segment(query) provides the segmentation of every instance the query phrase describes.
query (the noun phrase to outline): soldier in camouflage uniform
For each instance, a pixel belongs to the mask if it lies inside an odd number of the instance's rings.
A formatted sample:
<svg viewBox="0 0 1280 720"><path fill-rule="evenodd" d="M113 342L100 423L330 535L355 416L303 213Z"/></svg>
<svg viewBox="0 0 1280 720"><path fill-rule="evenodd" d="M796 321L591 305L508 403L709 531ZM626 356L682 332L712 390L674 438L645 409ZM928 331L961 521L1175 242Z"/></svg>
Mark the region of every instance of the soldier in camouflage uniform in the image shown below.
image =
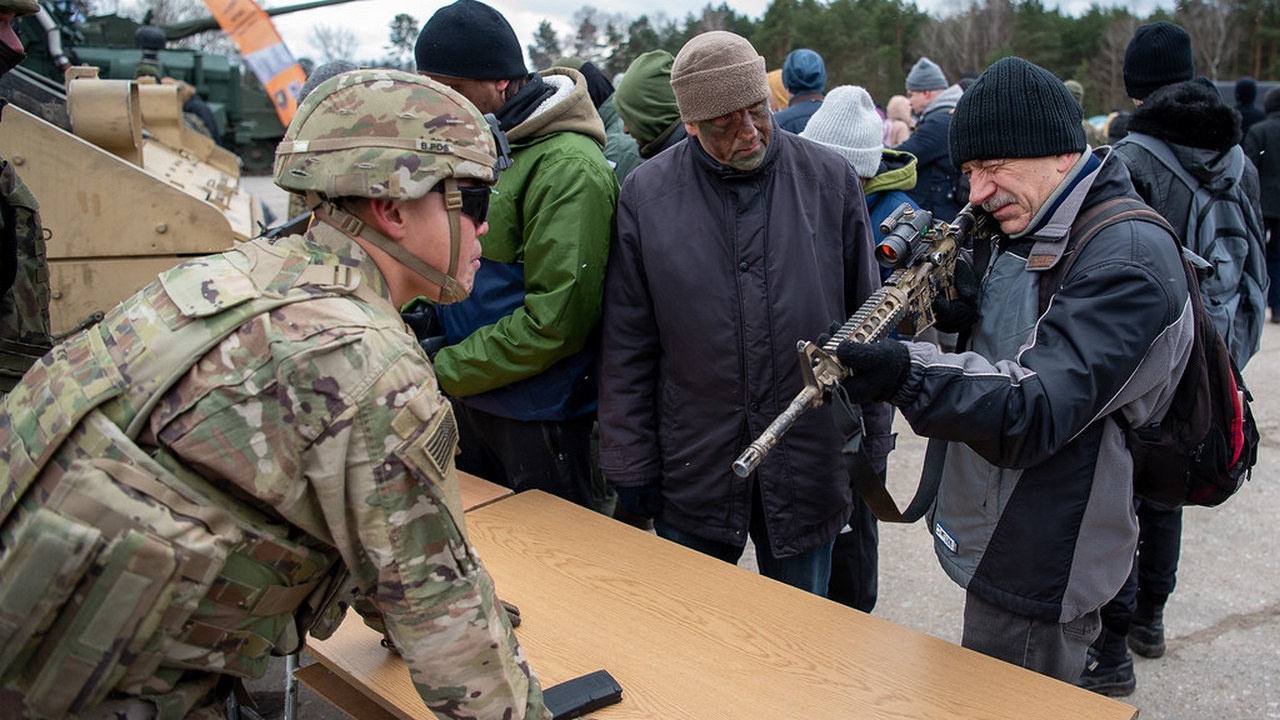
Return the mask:
<svg viewBox="0 0 1280 720"><path fill-rule="evenodd" d="M7 160L0 158L0 397L7 393L30 365L50 348L49 280L44 237L36 200ZM23 46L12 27L15 17L34 14L39 10L36 0L0 0L0 76L24 59ZM7 102L0 98L0 113Z"/></svg>
<svg viewBox="0 0 1280 720"><path fill-rule="evenodd" d="M262 676L269 655L295 652L306 632L322 637L340 620L340 600L379 611L369 624L386 628L431 711L446 718L550 718L488 574L465 537L455 466L456 426L426 357L398 315L398 305L421 294L446 303L467 296L478 263L490 188L496 178L495 137L481 115L462 96L426 78L384 69L341 74L323 83L303 102L276 154L276 184L306 196L318 219L304 235L250 243L178 266L113 310L102 323L61 343L32 369L0 408L0 462L11 471L0 491L0 674L10 705L0 698L0 716L15 716L14 703L31 718L217 718L235 678Z"/></svg>

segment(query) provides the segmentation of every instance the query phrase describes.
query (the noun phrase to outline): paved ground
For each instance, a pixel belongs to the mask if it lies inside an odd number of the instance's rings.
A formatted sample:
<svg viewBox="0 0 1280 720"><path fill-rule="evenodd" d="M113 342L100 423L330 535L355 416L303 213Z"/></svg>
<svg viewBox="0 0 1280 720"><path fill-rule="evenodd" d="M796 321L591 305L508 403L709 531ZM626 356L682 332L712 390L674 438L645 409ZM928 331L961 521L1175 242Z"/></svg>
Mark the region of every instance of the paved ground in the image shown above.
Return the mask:
<svg viewBox="0 0 1280 720"><path fill-rule="evenodd" d="M1203 718L1280 719L1280 563L1275 552L1280 543L1280 397L1275 390L1280 373L1280 325L1267 325L1261 350L1244 373L1255 398L1254 408L1262 436L1261 456L1252 481L1223 506L1214 509L1192 508L1185 512L1183 552L1177 588L1166 610L1168 652L1159 660L1134 659L1139 689L1126 701L1138 707L1144 720L1187 720ZM909 526L881 526L880 600L874 614L953 643L959 640L963 594L941 571L933 556L931 540L922 522ZM890 459L890 481L901 503L910 496L922 461L924 444L900 421L898 448ZM268 717L279 717L282 660L267 679L252 686ZM345 717L304 689L300 699L299 718L335 719ZM270 178L250 178L249 184L272 204L282 203L282 198L266 191Z"/></svg>
<svg viewBox="0 0 1280 720"><path fill-rule="evenodd" d="M1280 505L1280 399L1275 392L1280 374L1280 325L1271 324L1264 331L1263 347L1244 373L1255 398L1254 408L1263 440L1253 480L1219 508L1188 508L1184 513L1183 551L1177 587L1166 608L1168 651L1158 661L1135 657L1138 690L1125 701L1138 707L1144 720L1189 720L1193 718L1280 718L1280 563L1274 550L1280 542L1277 515ZM944 576L933 555L931 540L922 522L911 526L881 526L881 558L880 599L874 614L946 640L958 643L964 593ZM902 503L909 497L923 457L923 443L902 423L899 447L890 459L890 481L906 481L895 493Z"/></svg>

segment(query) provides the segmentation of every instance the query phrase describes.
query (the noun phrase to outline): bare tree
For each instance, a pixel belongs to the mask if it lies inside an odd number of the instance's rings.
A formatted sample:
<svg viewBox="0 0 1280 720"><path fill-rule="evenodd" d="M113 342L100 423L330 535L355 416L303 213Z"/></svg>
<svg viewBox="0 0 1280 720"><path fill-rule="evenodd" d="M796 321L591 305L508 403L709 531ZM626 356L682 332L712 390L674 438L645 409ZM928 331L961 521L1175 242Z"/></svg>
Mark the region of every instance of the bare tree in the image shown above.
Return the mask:
<svg viewBox="0 0 1280 720"><path fill-rule="evenodd" d="M1088 77L1088 92L1094 93L1103 108L1126 111L1132 110L1132 104L1128 99L1123 80L1123 56L1128 43L1139 23L1137 19L1131 16L1126 16L1109 24L1100 38L1098 50L1094 57L1090 59Z"/></svg>
<svg viewBox="0 0 1280 720"><path fill-rule="evenodd" d="M338 60L353 60L357 51L359 44L354 32L347 28L334 25L322 24L317 24L312 26L308 39L311 44L318 49L320 58L318 65Z"/></svg>
<svg viewBox="0 0 1280 720"><path fill-rule="evenodd" d="M1199 74L1207 75L1212 81L1221 79L1227 70L1235 66L1235 56L1243 38L1238 17L1239 13L1237 4L1231 0L1188 0L1180 4L1174 19L1186 29L1193 39L1193 51L1196 68Z"/></svg>
<svg viewBox="0 0 1280 720"><path fill-rule="evenodd" d="M922 38L926 50L923 54L939 64L950 81L957 81L962 73L980 72L991 62L1002 55L1013 29L1013 10L1008 0L986 0L981 4L973 0L965 10L929 24L923 29Z"/></svg>

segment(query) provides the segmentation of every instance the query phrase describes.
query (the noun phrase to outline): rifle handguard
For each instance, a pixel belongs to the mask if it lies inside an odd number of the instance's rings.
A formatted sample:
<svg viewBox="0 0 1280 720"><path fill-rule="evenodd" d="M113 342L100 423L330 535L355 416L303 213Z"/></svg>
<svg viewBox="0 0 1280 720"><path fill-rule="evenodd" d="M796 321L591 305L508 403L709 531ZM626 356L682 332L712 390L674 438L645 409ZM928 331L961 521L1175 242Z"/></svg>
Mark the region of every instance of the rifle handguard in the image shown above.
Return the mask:
<svg viewBox="0 0 1280 720"><path fill-rule="evenodd" d="M931 212L914 209L904 203L887 218L881 228L888 235L875 254L882 264L896 268L883 286L869 297L862 305L821 348L808 341L800 341L797 346L804 386L787 407L739 456L732 466L734 473L743 478L754 471L801 414L824 403L824 396L850 373L834 355L842 341L870 343L886 338L893 329L906 319L912 320L910 331L917 334L934 324L932 300L936 293L951 291L954 264L961 248L976 233L986 233L990 219L968 204L952 223L933 222Z"/></svg>

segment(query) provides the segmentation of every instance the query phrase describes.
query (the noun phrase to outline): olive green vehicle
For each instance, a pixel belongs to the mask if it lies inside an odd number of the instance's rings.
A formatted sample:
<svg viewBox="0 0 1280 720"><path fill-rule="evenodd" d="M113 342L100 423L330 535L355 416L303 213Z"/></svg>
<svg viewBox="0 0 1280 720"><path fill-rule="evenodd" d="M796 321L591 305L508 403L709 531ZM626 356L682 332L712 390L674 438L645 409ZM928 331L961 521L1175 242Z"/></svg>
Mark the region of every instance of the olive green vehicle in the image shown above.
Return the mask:
<svg viewBox="0 0 1280 720"><path fill-rule="evenodd" d="M43 12L19 19L15 26L28 54L21 67L60 86L63 81L63 68L72 64L99 67L101 78L131 80L144 56L138 45L138 29L151 26L162 32L164 40L171 42L209 31L221 31L213 16L167 25L152 26L114 14L79 17L73 4L64 0L38 0ZM270 171L274 150L285 130L265 89L239 59L199 50L168 48L159 50L159 65L164 75L190 83L209 106L218 126L215 130L222 145L243 159L245 170L256 174ZM344 3L352 0L320 0L264 10L273 16Z"/></svg>

